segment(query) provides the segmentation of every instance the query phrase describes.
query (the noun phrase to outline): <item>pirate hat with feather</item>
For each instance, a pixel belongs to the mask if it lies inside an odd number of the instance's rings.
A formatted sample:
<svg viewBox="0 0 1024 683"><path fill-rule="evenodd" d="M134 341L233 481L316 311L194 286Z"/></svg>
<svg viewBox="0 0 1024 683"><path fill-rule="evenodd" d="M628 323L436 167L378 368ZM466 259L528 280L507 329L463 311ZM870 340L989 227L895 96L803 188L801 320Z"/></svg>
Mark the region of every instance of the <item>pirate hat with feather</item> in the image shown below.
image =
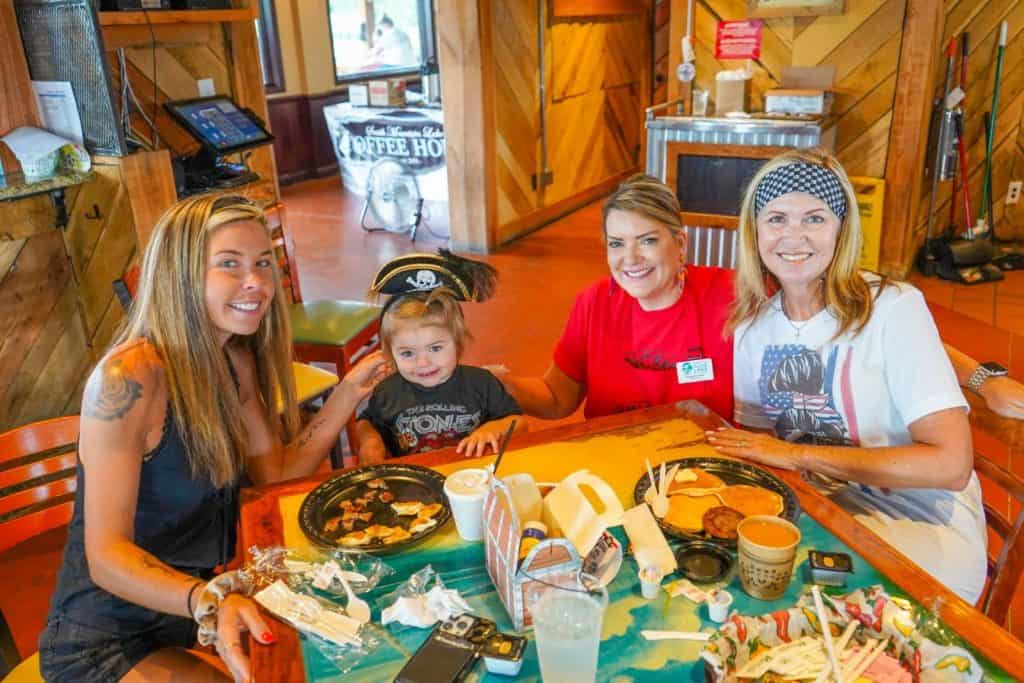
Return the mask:
<svg viewBox="0 0 1024 683"><path fill-rule="evenodd" d="M492 296L497 278L497 271L488 264L458 256L445 249L439 249L437 254L415 253L397 257L384 264L375 275L370 290L371 294L392 296L392 301L404 295L427 294L439 288L447 289L459 301L483 301Z"/></svg>

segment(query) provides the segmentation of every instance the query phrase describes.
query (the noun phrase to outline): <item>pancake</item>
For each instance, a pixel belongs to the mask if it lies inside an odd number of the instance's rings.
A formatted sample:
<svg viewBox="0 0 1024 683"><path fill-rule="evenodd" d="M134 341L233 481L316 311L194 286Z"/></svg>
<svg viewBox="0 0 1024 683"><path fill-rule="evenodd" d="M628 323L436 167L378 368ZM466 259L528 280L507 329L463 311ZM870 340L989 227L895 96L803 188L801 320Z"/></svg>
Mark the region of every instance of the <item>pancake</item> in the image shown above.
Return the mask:
<svg viewBox="0 0 1024 683"><path fill-rule="evenodd" d="M779 515L784 509L784 503L782 498L779 494L764 488L741 484L728 486L719 492L725 506L733 508L739 511L746 517L757 515Z"/></svg>
<svg viewBox="0 0 1024 683"><path fill-rule="evenodd" d="M675 476L669 487L669 494L670 496L682 489L697 488L704 489L724 487L726 484L719 477L700 468L687 468L678 471Z"/></svg>
<svg viewBox="0 0 1024 683"><path fill-rule="evenodd" d="M680 495L669 497L669 510L664 519L665 522L682 530L697 533L703 531L703 515L710 508L721 505L717 497L713 495L695 496Z"/></svg>

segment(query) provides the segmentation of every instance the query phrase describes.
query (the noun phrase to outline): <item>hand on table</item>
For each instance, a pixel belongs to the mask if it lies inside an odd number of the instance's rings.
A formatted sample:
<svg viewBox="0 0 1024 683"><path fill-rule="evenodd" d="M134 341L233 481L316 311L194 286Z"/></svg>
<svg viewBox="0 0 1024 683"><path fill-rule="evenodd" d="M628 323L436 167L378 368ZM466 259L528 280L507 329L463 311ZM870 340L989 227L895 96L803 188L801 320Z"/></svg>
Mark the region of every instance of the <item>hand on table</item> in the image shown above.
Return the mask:
<svg viewBox="0 0 1024 683"><path fill-rule="evenodd" d="M796 470L800 468L795 445L779 439L769 434L729 428L721 428L717 430L706 432L709 444L717 451L723 454L750 460L770 466L788 470Z"/></svg>
<svg viewBox="0 0 1024 683"><path fill-rule="evenodd" d="M365 356L352 368L345 374L341 384L349 388L355 395L359 402L368 396L377 384L393 372L392 366L386 359L381 351L375 351Z"/></svg>
<svg viewBox="0 0 1024 683"><path fill-rule="evenodd" d="M498 452L499 447L498 443L502 435L495 431L486 428L482 428L475 431L460 441L455 451L462 454L466 457L476 457L483 456L486 452L489 445L495 454Z"/></svg>
<svg viewBox="0 0 1024 683"><path fill-rule="evenodd" d="M252 680L251 663L242 639L243 632L247 631L253 634L254 641L264 644L273 644L276 639L261 615L255 603L241 594L234 593L227 596L221 603L218 613L216 649L218 654L227 666L236 683L247 682Z"/></svg>
<svg viewBox="0 0 1024 683"><path fill-rule="evenodd" d="M980 388L979 393L985 401L989 409L1003 417L1018 419L1024 419L1024 385L1008 376L990 378L984 382Z"/></svg>

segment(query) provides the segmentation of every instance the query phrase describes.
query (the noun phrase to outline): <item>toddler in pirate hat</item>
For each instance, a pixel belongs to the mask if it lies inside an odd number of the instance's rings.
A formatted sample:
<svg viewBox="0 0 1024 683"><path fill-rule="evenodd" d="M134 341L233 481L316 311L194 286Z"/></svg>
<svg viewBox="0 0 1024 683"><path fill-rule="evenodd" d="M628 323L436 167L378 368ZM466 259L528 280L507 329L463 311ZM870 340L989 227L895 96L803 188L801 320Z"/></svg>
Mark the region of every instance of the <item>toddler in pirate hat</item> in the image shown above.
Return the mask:
<svg viewBox="0 0 1024 683"><path fill-rule="evenodd" d="M380 336L383 350L397 372L378 384L357 423L360 465L455 445L466 457L484 455L489 447L496 452L500 436L508 429L509 422L523 411L490 371L458 363L470 336L459 301L484 301L493 291L497 273L491 266L439 250L438 254L417 253L401 256L386 263L374 278L370 293L390 296L382 311ZM517 420L517 432L525 428L525 420Z"/></svg>

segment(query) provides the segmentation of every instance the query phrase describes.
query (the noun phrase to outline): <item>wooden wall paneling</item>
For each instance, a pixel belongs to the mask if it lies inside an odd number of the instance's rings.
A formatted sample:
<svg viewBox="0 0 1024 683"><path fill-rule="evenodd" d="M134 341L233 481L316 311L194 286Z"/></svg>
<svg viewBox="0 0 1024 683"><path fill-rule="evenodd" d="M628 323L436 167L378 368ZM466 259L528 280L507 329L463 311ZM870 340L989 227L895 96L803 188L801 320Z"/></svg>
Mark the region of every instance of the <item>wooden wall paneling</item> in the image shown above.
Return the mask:
<svg viewBox="0 0 1024 683"><path fill-rule="evenodd" d="M69 261L66 256L61 234L56 230L50 230L27 239L17 258L0 285L0 319L6 322L8 327L0 344L0 432L13 426L18 408L7 399L7 392L24 360L27 350L39 341L40 333L68 283L72 282Z"/></svg>
<svg viewBox="0 0 1024 683"><path fill-rule="evenodd" d="M655 16L653 21L654 31L652 50L653 54L654 68L653 80L654 84L651 101L653 105L668 101L668 78L675 78L674 68L670 70L668 54L669 50L671 6L670 0L655 0Z"/></svg>
<svg viewBox="0 0 1024 683"><path fill-rule="evenodd" d="M843 114L836 123L838 147L845 147L848 142L855 139L880 119L892 110L892 105L896 87L896 74L893 73L878 84L870 91L855 105Z"/></svg>
<svg viewBox="0 0 1024 683"><path fill-rule="evenodd" d="M59 337L54 345L53 350L39 375L31 393L19 406L15 419L18 425L58 415L67 403L69 390L79 385L83 376L87 373L93 361L79 315L76 310L64 323ZM50 342L41 338L36 343L44 344ZM55 387L60 387L60 391L55 391Z"/></svg>
<svg viewBox="0 0 1024 683"><path fill-rule="evenodd" d="M80 187L78 195L73 203L68 205L69 211L69 222L63 233L65 247L72 264L76 277L81 281L88 263L93 256L100 236L109 218L121 184L120 170L116 164L96 163L93 168L96 175L94 180Z"/></svg>
<svg viewBox="0 0 1024 683"><path fill-rule="evenodd" d="M28 125L38 126L40 121L36 106L28 70L13 5L10 0L1 0L0 5L0 81L3 85L3 95L0 99L0 137L15 128Z"/></svg>
<svg viewBox="0 0 1024 683"><path fill-rule="evenodd" d="M333 148L323 112L324 107L348 100L347 89L343 91L338 91L310 97L308 110L309 122L312 132L312 151L313 177L321 177L337 173L338 169L338 162Z"/></svg>
<svg viewBox="0 0 1024 683"><path fill-rule="evenodd" d="M16 201L8 201L0 202L0 243L6 241L26 238L53 228L56 220L56 211L47 195L37 195L32 197ZM73 190L68 189L65 194L70 194Z"/></svg>
<svg viewBox="0 0 1024 683"><path fill-rule="evenodd" d="M277 98L268 101L268 116L275 139L273 145L281 184L287 184L311 177L311 170L314 164L312 142L309 129L310 125L310 108L308 95L297 95Z"/></svg>
<svg viewBox="0 0 1024 683"><path fill-rule="evenodd" d="M486 252L495 246L496 206L496 182L494 172L495 145L494 118L494 72L491 18L492 4L490 0L468 3L461 0L439 0L437 6L438 57L441 71L446 76L442 81L442 99L445 103L446 155L449 196L451 240L454 250Z"/></svg>
<svg viewBox="0 0 1024 683"><path fill-rule="evenodd" d="M111 52L119 48L151 46L154 38L160 45L203 45L212 46L216 43L223 43L223 34L218 24L209 23L205 24L152 24L152 34L148 27L127 25L103 26L104 47L107 52Z"/></svg>
<svg viewBox="0 0 1024 683"><path fill-rule="evenodd" d="M81 306L88 338L92 337L99 325L114 295L112 284L125 273L136 250L136 241L132 220L131 208L127 191L120 186L110 211L106 216L95 246L87 261L80 265L81 273L79 281Z"/></svg>
<svg viewBox="0 0 1024 683"><path fill-rule="evenodd" d="M645 13L649 0L552 0L551 13L553 17L587 17L633 15L641 15Z"/></svg>
<svg viewBox="0 0 1024 683"><path fill-rule="evenodd" d="M144 251L150 234L160 216L178 200L176 193L168 150L163 149L151 152L138 152L120 160L121 178L130 201L131 215L136 234L136 243L140 252Z"/></svg>
<svg viewBox="0 0 1024 683"><path fill-rule="evenodd" d="M933 92L937 56L936 52L942 31L942 2L938 0L908 0L904 23L904 32L890 134L885 176L886 180L885 206L880 253L880 269L887 274L905 276L913 257L914 246L910 233L916 220L914 194L906 189L920 186L927 141L922 133L927 130L931 106L929 94Z"/></svg>
<svg viewBox="0 0 1024 683"><path fill-rule="evenodd" d="M863 133L843 148L837 151L836 156L843 165L848 174L852 176L884 177L892 115L891 109Z"/></svg>
<svg viewBox="0 0 1024 683"><path fill-rule="evenodd" d="M558 21L550 25L551 48L548 52L551 76L549 83L551 101L556 102L600 89L604 84L608 66L605 54L607 46L606 36L608 24L604 22Z"/></svg>
<svg viewBox="0 0 1024 683"><path fill-rule="evenodd" d="M5 428L32 421L34 415L53 416L60 413L66 401L67 386L59 384L49 387L43 387L39 383L45 367L57 350L60 340L68 330L72 330L72 338L80 339L82 348L75 351L74 356L90 355L85 349L87 341L81 325L77 299L77 289L70 277L60 292L54 306L47 312L35 342L29 347L22 350L22 357L16 371L12 375L5 394L0 397L0 405L10 406L10 414ZM61 408L50 412L28 409L29 419L23 419L25 409L33 394L43 392L50 393Z"/></svg>
<svg viewBox="0 0 1024 683"><path fill-rule="evenodd" d="M841 115L848 111L864 97L874 86L895 75L898 65L900 47L902 35L898 30L893 32L887 40L864 61L858 64L841 78L837 77L832 111L833 115ZM900 8L904 7L904 0L895 0ZM850 61L843 59L844 64L850 64ZM902 23L902 11L898 23ZM831 55L828 61L834 63Z"/></svg>
<svg viewBox="0 0 1024 683"><path fill-rule="evenodd" d="M792 59L792 64L805 65L816 65L822 62L833 49L854 32L878 10L885 4L885 0L848 0L845 14L831 16L817 17L799 37L794 43Z"/></svg>
<svg viewBox="0 0 1024 683"><path fill-rule="evenodd" d="M540 123L538 57L538 23L536 7L530 3L495 3L493 17L493 30L495 69L494 103L495 133L496 214L497 218L496 239L499 244L507 240L506 225L541 208L541 190L533 186L533 176L540 173ZM548 87L556 87L549 80Z"/></svg>
<svg viewBox="0 0 1024 683"><path fill-rule="evenodd" d="M225 30L230 44L231 88L233 95L240 105L250 109L266 123L269 119L260 63L259 50L253 23L232 22L227 25ZM250 168L264 180L273 183L275 197L279 196L277 173L272 146L263 146L251 150L251 157L248 162Z"/></svg>

